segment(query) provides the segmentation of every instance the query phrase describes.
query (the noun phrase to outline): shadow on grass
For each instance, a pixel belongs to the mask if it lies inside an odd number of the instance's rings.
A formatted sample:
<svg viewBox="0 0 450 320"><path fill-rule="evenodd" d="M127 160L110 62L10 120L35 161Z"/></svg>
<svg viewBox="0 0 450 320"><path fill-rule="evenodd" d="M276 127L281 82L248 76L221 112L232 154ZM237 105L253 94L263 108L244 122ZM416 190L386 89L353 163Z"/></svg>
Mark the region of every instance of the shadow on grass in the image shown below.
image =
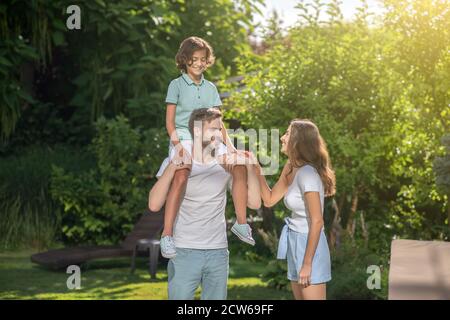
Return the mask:
<svg viewBox="0 0 450 320"><path fill-rule="evenodd" d="M131 258L120 258L90 261L81 266L81 290L68 290L67 281L71 274L67 274L65 270L50 270L35 264L30 261L31 252L9 253L0 253L0 299L133 299L167 299L167 260L162 258L159 262L156 279L151 279L148 270L148 257L140 257L136 258L136 270L134 274L130 273ZM228 295L229 299L291 299L291 293L266 287L260 280L260 275L266 266L265 262L250 262L238 256L230 256L229 290Z"/></svg>
<svg viewBox="0 0 450 320"><path fill-rule="evenodd" d="M233 285L228 287L228 299L235 300L288 300L292 299L292 293L286 290L280 290L269 288L263 285L255 285L247 286L237 285Z"/></svg>
<svg viewBox="0 0 450 320"><path fill-rule="evenodd" d="M68 290L67 281L70 275L63 270L50 270L32 263L29 258L29 254L0 254L0 299L32 299L36 298L51 299L123 299L136 297L140 298L161 299L165 298L165 290L167 279L166 267L163 263L159 265L156 279L151 279L148 270L148 258L136 258L136 270L134 274L130 274L130 258L123 258L93 261L81 265L81 290Z"/></svg>

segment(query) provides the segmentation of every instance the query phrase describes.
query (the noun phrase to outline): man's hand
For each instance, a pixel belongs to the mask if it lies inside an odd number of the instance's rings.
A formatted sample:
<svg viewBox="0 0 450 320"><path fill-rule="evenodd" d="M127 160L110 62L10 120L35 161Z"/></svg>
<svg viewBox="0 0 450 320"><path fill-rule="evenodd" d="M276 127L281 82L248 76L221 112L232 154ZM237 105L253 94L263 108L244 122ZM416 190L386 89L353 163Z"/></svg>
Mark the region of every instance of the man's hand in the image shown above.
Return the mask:
<svg viewBox="0 0 450 320"><path fill-rule="evenodd" d="M174 165L178 166L182 166L186 164L191 164L191 160L192 160L189 152L183 147L181 143L179 143L174 146L175 150L175 154L171 161Z"/></svg>
<svg viewBox="0 0 450 320"><path fill-rule="evenodd" d="M169 165L170 169L174 171L180 170L183 169L191 169L191 166L189 164L177 165L176 165L172 162L170 162Z"/></svg>
<svg viewBox="0 0 450 320"><path fill-rule="evenodd" d="M249 152L244 150L235 150L237 151L231 153L227 153L225 156L225 160L226 164L231 166L233 167L236 165L247 165L249 162Z"/></svg>
<svg viewBox="0 0 450 320"><path fill-rule="evenodd" d="M232 144L230 145L227 144L226 146L227 148L227 153L236 153L238 151Z"/></svg>
<svg viewBox="0 0 450 320"><path fill-rule="evenodd" d="M249 165L259 165L259 163L256 157L253 153L249 151L245 151L245 154L248 159L246 164Z"/></svg>
<svg viewBox="0 0 450 320"><path fill-rule="evenodd" d="M257 175L261 175L262 171L262 169L258 160L257 159L257 158L253 153L249 151L245 151L245 153L248 159L247 160L247 164L246 162L247 167L251 167L254 168Z"/></svg>

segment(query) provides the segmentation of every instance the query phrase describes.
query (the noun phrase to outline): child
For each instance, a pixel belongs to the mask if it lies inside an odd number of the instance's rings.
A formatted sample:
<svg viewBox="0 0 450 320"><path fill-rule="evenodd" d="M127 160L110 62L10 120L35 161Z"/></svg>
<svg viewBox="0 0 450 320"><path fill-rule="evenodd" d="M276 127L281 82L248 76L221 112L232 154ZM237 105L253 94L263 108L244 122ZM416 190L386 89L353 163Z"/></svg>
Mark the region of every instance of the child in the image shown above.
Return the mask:
<svg viewBox="0 0 450 320"><path fill-rule="evenodd" d="M212 107L218 107L222 105L218 92L214 84L203 78L203 72L215 62L212 47L204 40L197 37L189 37L182 42L176 57L176 65L182 72L181 76L171 81L168 90L166 100L166 127L170 138L169 151L169 157L163 161L172 161L175 165L183 166L183 169L177 170L173 178L166 200L164 224L160 245L162 255L167 258L173 258L176 254L173 238L173 225L182 200L190 173L193 142L189 129L188 122L192 111L199 108ZM254 245L250 226L246 223L247 185L247 173L245 165L235 165L231 164L233 180L232 193L237 219L236 223L232 226L232 231L244 242ZM223 157L236 151L229 138L226 130L222 123L222 133L226 146L222 144L218 155Z"/></svg>

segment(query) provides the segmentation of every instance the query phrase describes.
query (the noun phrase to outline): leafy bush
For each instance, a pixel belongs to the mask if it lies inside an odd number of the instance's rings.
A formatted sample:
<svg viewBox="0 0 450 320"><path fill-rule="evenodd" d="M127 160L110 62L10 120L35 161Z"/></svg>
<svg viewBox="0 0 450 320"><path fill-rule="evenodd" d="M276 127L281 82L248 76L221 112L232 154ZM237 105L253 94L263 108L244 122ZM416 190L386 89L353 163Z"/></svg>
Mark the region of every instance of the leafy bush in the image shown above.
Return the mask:
<svg viewBox="0 0 450 320"><path fill-rule="evenodd" d="M55 209L55 205L49 193L49 188L51 176L51 166L56 165L75 174L80 170L85 170L94 164L93 158L84 150L78 150L64 146L58 146L52 147L35 145L21 150L15 155L6 157L0 159L0 210L1 214L0 225L0 247L6 249L10 249L27 246L38 248L47 247L59 238L60 217Z"/></svg>
<svg viewBox="0 0 450 320"><path fill-rule="evenodd" d="M278 289L283 290L290 289L290 282L287 278L287 265L286 260L273 260L269 262L265 271L262 275L262 280L268 284L268 286Z"/></svg>
<svg viewBox="0 0 450 320"><path fill-rule="evenodd" d="M450 124L448 91L450 58L448 49L450 44L449 30L450 12L443 3L422 1L384 1L386 12L380 24L372 25L368 22L369 11L362 4L353 21L344 21L340 12L339 2L316 0L314 6L300 0L297 6L301 13L298 24L289 30L285 37L271 46L258 61L242 55L239 67L244 78L239 89L226 100L227 116L236 118L244 128L278 128L282 135L293 118L309 118L317 124L327 144L336 174L336 200L343 229L351 230L359 214L363 213L371 239L379 239L380 251L389 250L390 239L385 235L407 238L447 240L448 220L448 197L438 192L432 168L434 159L443 153L438 139L447 132ZM321 17L326 10L331 19L325 22Z"/></svg>
<svg viewBox="0 0 450 320"><path fill-rule="evenodd" d="M38 100L43 104L52 103L62 112L55 116L55 121L74 117L86 126L102 116L112 117L124 113L134 125L152 125L156 127L164 127L164 113L160 113L169 80L178 74L174 59L180 43L186 37L196 35L207 39L215 49L217 62L208 73L210 79L226 78L236 66L235 59L244 51L251 51L247 40L248 32L252 30L252 19L262 0L211 0L206 2L159 0L82 1L78 3L81 13L81 30L68 31L64 21L69 17L65 10L74 2L67 0L39 1L17 0L0 4L0 89L0 139L7 140L17 133L27 135L25 130L15 131L19 119L25 115L21 112ZM66 125L74 126L69 131L76 130L78 121ZM78 138L83 139L84 132L80 130Z"/></svg>
<svg viewBox="0 0 450 320"><path fill-rule="evenodd" d="M96 159L96 167L87 171L77 174L72 173L57 166L53 167L51 186L52 197L60 204L64 240L71 243L85 243L106 244L117 243L131 230L137 218L147 208L148 192L154 177L167 151L167 136L161 129L150 129L143 131L139 128L133 129L126 118L121 115L112 120L101 119L96 123L97 133L90 148Z"/></svg>
<svg viewBox="0 0 450 320"><path fill-rule="evenodd" d="M382 256L368 249L364 246L363 241L352 240L345 236L339 249L332 252L331 258L332 274L332 279L327 287L328 298L333 299L387 299L388 285L388 276L389 270L388 265L389 255ZM367 272L367 268L372 265L379 266L381 271L381 285L380 289L368 289L367 284L368 277L371 275Z"/></svg>
<svg viewBox="0 0 450 320"><path fill-rule="evenodd" d="M388 285L388 257L380 256L364 248L362 244L357 241L353 242L346 237L339 250L331 253L332 280L327 283L327 299L387 299ZM268 286L282 290L290 290L290 282L287 278L287 265L286 260L271 260L262 276L263 281L267 283ZM379 266L381 270L381 285L380 289L368 289L367 284L368 277L367 268L372 265Z"/></svg>
<svg viewBox="0 0 450 320"><path fill-rule="evenodd" d="M441 139L443 147L445 148L445 154L441 157L436 157L433 164L433 169L436 175L436 184L447 200L447 225L450 225L450 206L449 202L450 194L450 134L446 134ZM447 239L450 239L450 228L446 228L444 227L447 234Z"/></svg>

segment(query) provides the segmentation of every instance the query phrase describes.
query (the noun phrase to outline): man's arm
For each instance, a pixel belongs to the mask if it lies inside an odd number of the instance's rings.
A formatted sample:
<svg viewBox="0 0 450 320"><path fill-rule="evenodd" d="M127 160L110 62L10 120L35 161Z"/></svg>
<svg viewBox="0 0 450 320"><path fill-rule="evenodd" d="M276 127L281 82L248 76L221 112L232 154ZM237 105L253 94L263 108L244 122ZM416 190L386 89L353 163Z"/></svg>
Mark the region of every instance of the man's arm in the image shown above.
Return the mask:
<svg viewBox="0 0 450 320"><path fill-rule="evenodd" d="M149 193L148 204L149 210L153 212L158 212L162 208L166 201L167 195L172 181L176 171L180 169L186 168L188 166L177 166L170 162L167 166L162 175L158 179L158 180L152 188Z"/></svg>

